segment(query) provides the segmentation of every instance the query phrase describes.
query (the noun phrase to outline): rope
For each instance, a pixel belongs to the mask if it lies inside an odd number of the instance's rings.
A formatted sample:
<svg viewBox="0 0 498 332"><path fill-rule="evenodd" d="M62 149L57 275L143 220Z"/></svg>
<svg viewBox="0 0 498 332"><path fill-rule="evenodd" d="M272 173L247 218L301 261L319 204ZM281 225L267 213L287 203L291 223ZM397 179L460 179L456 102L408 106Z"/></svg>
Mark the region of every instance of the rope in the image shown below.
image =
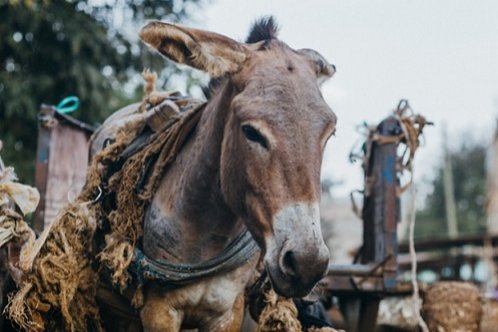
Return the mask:
<svg viewBox="0 0 498 332"><path fill-rule="evenodd" d="M411 280L413 292L412 295L412 300L413 310L415 314L418 324L422 329L423 332L429 332L427 325L420 313L421 300L419 296L419 291L417 279L417 259L414 242L414 234L416 215L416 189L412 182L411 187L410 214L409 225L409 250L411 262ZM413 170L410 175L413 179Z"/></svg>
<svg viewBox="0 0 498 332"><path fill-rule="evenodd" d="M409 251L411 263L411 280L413 292L412 293L412 304L416 319L423 332L429 332L429 328L420 313L421 300L419 295L419 291L417 279L417 257L415 248L414 233L416 217L416 188L413 182L414 177L413 162L414 156L417 149L420 144L418 137L422 132L424 126L429 123L421 115L414 115L407 101L401 100L395 113L403 132L402 136L406 145L406 148L399 161L401 171L406 170L410 172L410 180L406 185L400 188L399 193L400 194L410 187L411 191L411 196L409 210L410 215L409 224ZM404 160L407 150L409 154L405 161ZM409 115L405 114L409 112Z"/></svg>

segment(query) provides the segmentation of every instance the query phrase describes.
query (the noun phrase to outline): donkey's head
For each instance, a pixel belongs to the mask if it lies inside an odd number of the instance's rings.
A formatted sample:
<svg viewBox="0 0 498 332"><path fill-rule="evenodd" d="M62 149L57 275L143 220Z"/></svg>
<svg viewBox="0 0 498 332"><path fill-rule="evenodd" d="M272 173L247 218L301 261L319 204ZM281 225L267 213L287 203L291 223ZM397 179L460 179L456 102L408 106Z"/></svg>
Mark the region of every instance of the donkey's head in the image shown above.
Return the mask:
<svg viewBox="0 0 498 332"><path fill-rule="evenodd" d="M216 77L225 75L225 83L218 93L218 100L223 99L227 108L220 157L220 181L222 194L226 203L234 213L240 216L265 254L264 259L265 265L275 290L284 296L293 297L306 295L326 272L329 259L329 253L321 235L319 206L321 161L326 142L335 130L336 117L324 100L319 89L320 82L334 74L335 70L318 52L308 49L294 50L276 38L276 26L271 18L256 23L246 43L240 43L218 34L159 22L151 22L141 30L141 39L170 59L203 70Z"/></svg>

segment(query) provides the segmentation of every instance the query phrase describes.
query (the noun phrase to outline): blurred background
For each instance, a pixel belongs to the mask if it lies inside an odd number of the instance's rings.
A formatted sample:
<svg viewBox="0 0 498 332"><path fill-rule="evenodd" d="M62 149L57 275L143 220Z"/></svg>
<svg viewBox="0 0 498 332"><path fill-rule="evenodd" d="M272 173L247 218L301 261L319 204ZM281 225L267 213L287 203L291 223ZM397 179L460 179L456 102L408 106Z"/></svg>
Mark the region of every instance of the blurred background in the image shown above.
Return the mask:
<svg viewBox="0 0 498 332"><path fill-rule="evenodd" d="M498 109L498 2L490 0L476 1L465 0L415 1L262 0L242 1L216 0L43 0L0 0L0 138L4 144L2 155L6 165L14 165L22 182L33 183L38 110L41 103L55 104L68 95L77 95L81 101L81 108L71 115L90 124L98 124L114 111L142 97L141 71L146 67L159 72L159 89L175 89L203 98L200 87L209 80L204 74L174 65L138 43L137 32L147 19L155 19L176 22L221 33L240 41L244 40L252 22L261 15L275 15L281 27L280 38L294 48L315 48L337 67L337 74L323 86L323 95L339 117L337 133L328 144L323 165L324 219L330 221L329 235L340 233L348 244L335 240L330 245L338 250L336 260L349 260L348 250L361 242L362 223L351 212L348 193L363 186L363 175L359 164L351 164L348 157L352 148L364 139L357 129L365 123L375 124L391 113L402 98L408 99L414 111L424 115L436 125L426 129L424 142L415 159L415 181L417 189L417 218L416 239L450 236L448 222L456 224L457 235L480 235L492 228L490 218L495 188L491 174L495 174L496 132ZM401 226L401 237L407 230Z"/></svg>

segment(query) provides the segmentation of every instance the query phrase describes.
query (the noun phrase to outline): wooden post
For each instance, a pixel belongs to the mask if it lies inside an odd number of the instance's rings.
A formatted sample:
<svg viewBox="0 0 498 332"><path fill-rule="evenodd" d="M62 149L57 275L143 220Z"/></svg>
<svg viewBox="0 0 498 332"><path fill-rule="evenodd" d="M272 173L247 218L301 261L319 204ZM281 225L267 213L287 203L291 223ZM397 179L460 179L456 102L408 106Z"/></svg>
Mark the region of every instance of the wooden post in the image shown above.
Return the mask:
<svg viewBox="0 0 498 332"><path fill-rule="evenodd" d="M449 149L447 145L447 132L446 127L443 127L444 168L443 169L443 179L445 199L445 205L448 235L450 238L454 238L458 236L458 228L456 210L454 188L454 182L451 160Z"/></svg>
<svg viewBox="0 0 498 332"><path fill-rule="evenodd" d="M492 140L491 147L488 155L489 163L487 169L487 179L486 207L487 229L488 233L493 234L498 234L498 122L497 120L494 136Z"/></svg>
<svg viewBox="0 0 498 332"><path fill-rule="evenodd" d="M39 126L35 181L36 186L40 193L40 204L35 212L33 226L36 232L41 232L45 226L53 220L58 212L68 201L68 197L75 198L84 185L88 160L88 140L94 129L90 126L78 121L71 117L60 113L52 106L42 105L39 114Z"/></svg>

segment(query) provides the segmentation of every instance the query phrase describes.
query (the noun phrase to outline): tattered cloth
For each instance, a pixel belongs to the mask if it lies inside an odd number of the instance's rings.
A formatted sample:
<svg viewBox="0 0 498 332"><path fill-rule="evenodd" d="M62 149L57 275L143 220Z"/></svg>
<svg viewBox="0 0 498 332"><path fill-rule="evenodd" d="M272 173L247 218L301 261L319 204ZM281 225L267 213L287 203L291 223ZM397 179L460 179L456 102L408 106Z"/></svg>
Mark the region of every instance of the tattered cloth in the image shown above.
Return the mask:
<svg viewBox="0 0 498 332"><path fill-rule="evenodd" d="M34 233L24 221L23 216L34 211L39 201L40 196L36 189L26 185L16 182L17 178L12 167L4 168L0 166L0 248L12 239L17 238L25 242L31 239L34 240ZM20 212L16 212L13 205L17 206Z"/></svg>
<svg viewBox="0 0 498 332"><path fill-rule="evenodd" d="M0 248L10 242L14 242L14 247L9 248L16 251L23 243L28 246L32 245L35 240L35 233L25 221L23 216L34 211L39 202L40 196L36 188L26 185L17 182L17 178L12 167L5 168L0 157ZM22 273L16 265L19 262L8 261L10 275L16 282L21 279ZM2 143L0 140L0 151Z"/></svg>
<svg viewBox="0 0 498 332"><path fill-rule="evenodd" d="M96 301L96 294L100 271L107 270L114 285L122 289L131 285L128 268L134 257L134 250L139 244L142 234L142 225L145 209L156 191L159 181L198 122L204 108L204 102L181 97L177 94L150 94L135 112L144 116L138 116L118 130L115 140L94 156L87 172L86 184L76 200L65 207L51 225L47 227L34 244L23 246L19 265L24 275L17 293L10 298L7 312L10 318L25 330L42 331L49 329L61 329L74 331L101 330L99 312ZM147 115L157 111L161 105L176 107L180 112L162 113L161 127L157 128ZM134 304L140 305L141 293L139 288L134 296Z"/></svg>

